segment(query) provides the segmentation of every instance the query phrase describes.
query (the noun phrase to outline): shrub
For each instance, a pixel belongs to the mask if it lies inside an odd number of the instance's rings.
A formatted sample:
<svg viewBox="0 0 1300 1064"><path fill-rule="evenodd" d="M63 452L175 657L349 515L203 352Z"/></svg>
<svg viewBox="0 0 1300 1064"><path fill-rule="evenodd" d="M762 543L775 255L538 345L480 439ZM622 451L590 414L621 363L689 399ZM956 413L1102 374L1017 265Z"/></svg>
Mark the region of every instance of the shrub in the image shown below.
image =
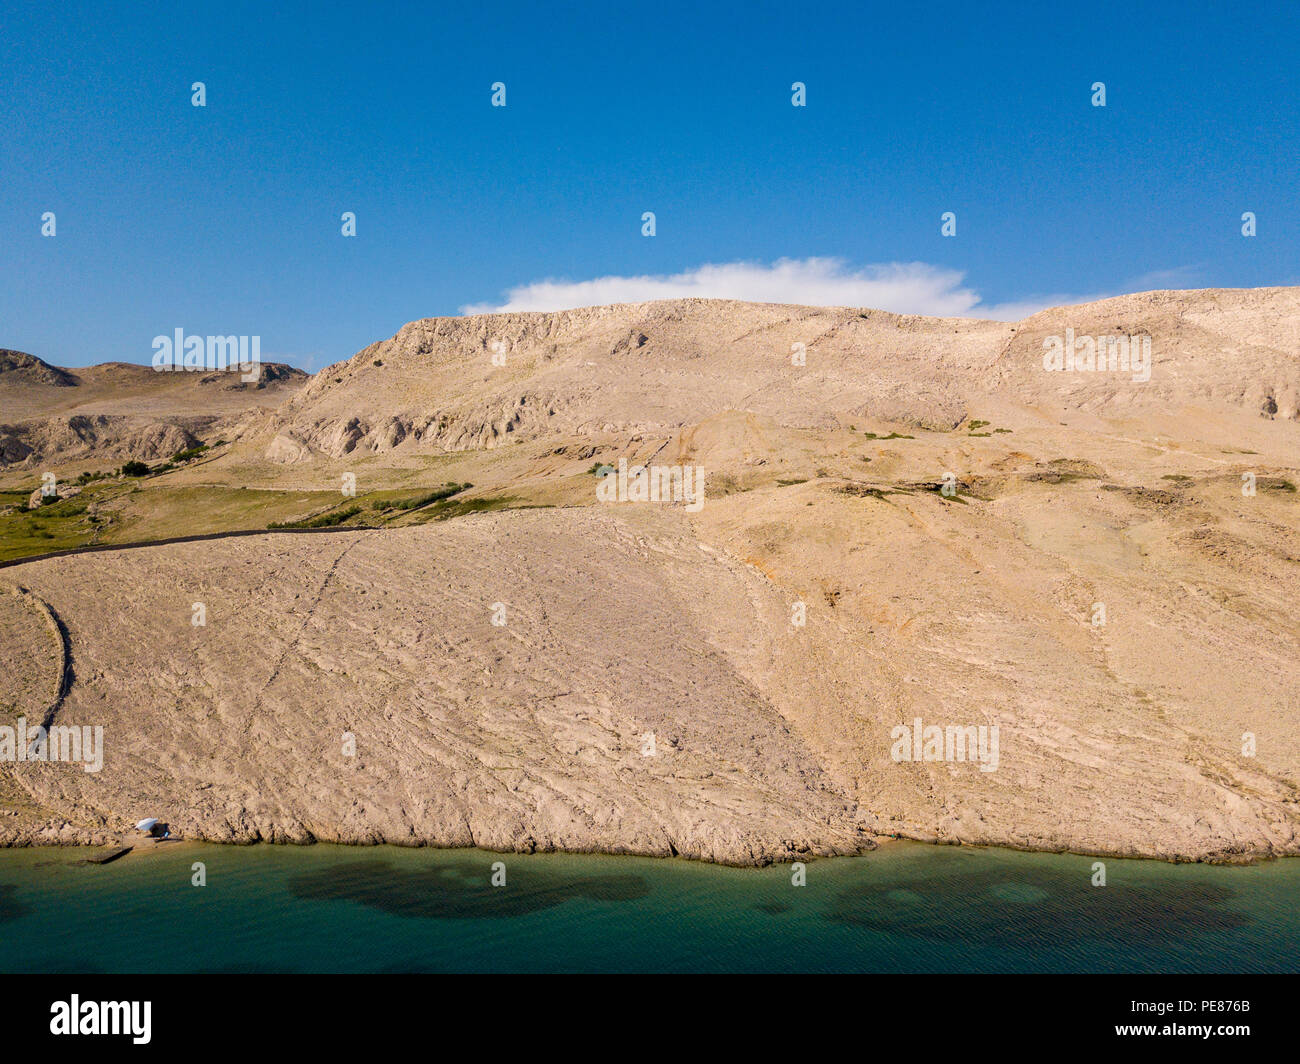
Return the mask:
<svg viewBox="0 0 1300 1064"><path fill-rule="evenodd" d="M449 498L473 486L467 483L463 484L452 483L420 496L384 503L376 504L376 508L390 508L400 510L407 510L419 508Z"/></svg>
<svg viewBox="0 0 1300 1064"><path fill-rule="evenodd" d="M331 527L342 523L362 512L362 508L358 506L352 506L343 510L319 515L313 518L288 522L272 522L268 524L267 529L287 529Z"/></svg>

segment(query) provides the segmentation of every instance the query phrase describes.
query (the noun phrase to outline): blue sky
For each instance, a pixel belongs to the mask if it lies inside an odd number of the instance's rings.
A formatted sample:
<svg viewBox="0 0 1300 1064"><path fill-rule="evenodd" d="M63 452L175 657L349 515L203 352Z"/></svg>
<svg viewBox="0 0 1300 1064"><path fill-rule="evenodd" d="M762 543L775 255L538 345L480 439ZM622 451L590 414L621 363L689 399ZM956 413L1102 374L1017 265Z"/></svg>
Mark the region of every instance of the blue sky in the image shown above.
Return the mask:
<svg viewBox="0 0 1300 1064"><path fill-rule="evenodd" d="M1288 3L932 3L512 4L4 3L0 17L0 343L64 365L149 360L153 336L173 332L261 335L263 355L318 369L419 318L503 305L528 308L680 293L875 305L898 310L1011 317L1044 304L1152 288L1300 284L1300 4ZM357 237L340 235L342 212L357 213ZM1259 235L1242 237L1240 215L1255 211ZM940 236L942 212L957 213L957 236ZM792 82L807 84L807 107L791 107ZM206 83L207 107L190 106L194 81ZM1093 82L1106 82L1107 107L1091 106ZM491 107L491 85L505 82L507 107ZM656 212L656 236L642 236L642 212ZM41 236L43 212L56 213L57 235Z"/></svg>

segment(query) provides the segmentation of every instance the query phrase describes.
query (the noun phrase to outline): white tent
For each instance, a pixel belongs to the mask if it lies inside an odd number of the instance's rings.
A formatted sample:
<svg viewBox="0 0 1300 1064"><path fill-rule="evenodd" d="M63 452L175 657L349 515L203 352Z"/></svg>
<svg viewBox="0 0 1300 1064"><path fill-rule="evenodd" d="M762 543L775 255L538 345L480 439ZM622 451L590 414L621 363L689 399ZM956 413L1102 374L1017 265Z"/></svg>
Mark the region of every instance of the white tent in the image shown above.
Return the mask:
<svg viewBox="0 0 1300 1064"><path fill-rule="evenodd" d="M143 831L151 831L158 822L158 818L147 818L140 821L136 824L136 829Z"/></svg>

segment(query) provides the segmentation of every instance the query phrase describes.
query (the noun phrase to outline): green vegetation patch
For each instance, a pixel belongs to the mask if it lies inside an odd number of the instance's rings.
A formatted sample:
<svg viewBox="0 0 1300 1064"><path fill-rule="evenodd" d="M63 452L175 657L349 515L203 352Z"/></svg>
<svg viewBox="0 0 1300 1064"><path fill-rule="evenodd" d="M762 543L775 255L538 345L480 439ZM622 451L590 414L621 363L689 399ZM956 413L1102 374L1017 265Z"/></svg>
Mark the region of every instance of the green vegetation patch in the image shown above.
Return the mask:
<svg viewBox="0 0 1300 1064"><path fill-rule="evenodd" d="M493 512L513 508L519 500L514 496L487 496L478 498L466 499L447 498L434 503L419 513L421 521L441 521L476 513Z"/></svg>
<svg viewBox="0 0 1300 1064"><path fill-rule="evenodd" d="M370 504L372 509L406 511L421 508L446 499L470 489L474 485L467 483L452 483L418 496L398 499L373 499Z"/></svg>
<svg viewBox="0 0 1300 1064"><path fill-rule="evenodd" d="M292 529L332 527L342 524L361 513L363 508L357 504L344 509L318 515L314 517L297 521L283 522L272 522L267 525L267 529Z"/></svg>
<svg viewBox="0 0 1300 1064"><path fill-rule="evenodd" d="M20 558L83 546L94 542L112 523L112 518L91 512L92 505L121 491L120 485L106 484L83 489L78 495L68 498L46 497L38 508L28 510L26 496L13 500L16 508L11 512L0 516L0 560ZM11 497L19 493L5 492L4 496Z"/></svg>

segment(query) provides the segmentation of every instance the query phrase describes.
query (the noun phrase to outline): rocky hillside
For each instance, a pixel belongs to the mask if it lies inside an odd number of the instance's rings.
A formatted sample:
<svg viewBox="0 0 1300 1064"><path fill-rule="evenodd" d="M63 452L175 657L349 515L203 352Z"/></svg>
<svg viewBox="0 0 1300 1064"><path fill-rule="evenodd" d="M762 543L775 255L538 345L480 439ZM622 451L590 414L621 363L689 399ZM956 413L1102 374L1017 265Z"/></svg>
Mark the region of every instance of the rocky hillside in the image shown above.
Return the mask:
<svg viewBox="0 0 1300 1064"><path fill-rule="evenodd" d="M13 560L88 541L111 551L16 562L0 571L12 597L0 620L19 672L0 693L0 712L39 711L62 659L27 604L44 603L66 634L70 679L59 722L105 726L110 756L99 774L66 765L0 767L0 842L103 840L157 809L188 838L356 841L673 854L744 863L865 850L883 836L1206 861L1300 854L1300 425L1297 421L1300 289L1149 293L1048 311L1014 324L903 317L873 311L687 301L418 322L309 380L238 394L191 382L170 396L131 368L79 370L77 385L34 384L72 432L125 434L130 416L181 429L179 395L228 406L190 405L188 416L224 418L230 446L160 475L90 483L79 496L29 510L30 464L6 528ZM609 501L601 471L622 462L693 466L705 477L703 503ZM898 730L999 734L996 758L899 756ZM1150 338L1150 364L1109 369L1106 336ZM1092 369L1046 370L1053 346L1087 337ZM202 532L222 538L118 548ZM97 403L75 402L90 382L100 381Z"/></svg>
<svg viewBox="0 0 1300 1064"><path fill-rule="evenodd" d="M272 419L266 457L280 461L409 450L462 450L555 434L671 432L727 409L746 410L792 427L825 428L864 420L929 429L953 429L977 406L993 402L1118 414L1191 405L1295 419L1300 408L1300 288L1146 293L1046 311L1016 324L903 316L878 311L693 300L607 306L554 313L506 314L420 320L319 374ZM1133 373L1044 371L1044 340L1070 329L1077 335L1150 337L1150 380L1136 380Z"/></svg>
<svg viewBox="0 0 1300 1064"><path fill-rule="evenodd" d="M296 392L308 378L303 372L281 364L264 363L259 380L247 382L229 373L160 373L147 366L124 363L104 363L74 372L49 365L31 354L0 350L0 470L17 468L26 471L75 463L94 466L132 459L153 462L195 445L201 437L235 433L250 411L274 407Z"/></svg>

